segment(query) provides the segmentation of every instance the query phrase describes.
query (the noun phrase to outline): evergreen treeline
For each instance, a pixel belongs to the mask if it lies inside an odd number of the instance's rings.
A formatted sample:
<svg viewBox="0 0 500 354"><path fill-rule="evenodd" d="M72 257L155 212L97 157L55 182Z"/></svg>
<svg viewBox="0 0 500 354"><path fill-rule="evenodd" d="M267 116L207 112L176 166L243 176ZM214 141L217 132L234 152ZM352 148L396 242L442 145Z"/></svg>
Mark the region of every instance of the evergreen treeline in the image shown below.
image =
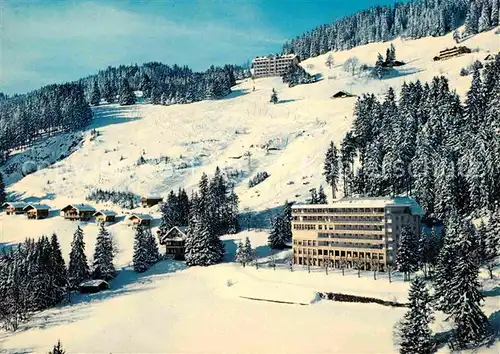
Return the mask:
<svg viewBox="0 0 500 354"><path fill-rule="evenodd" d="M112 67L100 71L95 75L90 76L79 81L83 87L88 101L95 105L99 104L101 99L109 103L119 101L121 105L135 104L135 98L133 91L142 90L144 98L148 100L153 104L160 104L164 105L189 103L209 99L217 99L223 97L229 93L231 87L235 85L237 79L248 77L250 72L240 66L226 65L222 68L213 66L204 72L194 72L186 66L175 65L171 66L157 62L152 62L139 65Z"/></svg>
<svg viewBox="0 0 500 354"><path fill-rule="evenodd" d="M308 203L311 204L327 204L327 197L322 186L321 184L317 191L315 187L310 190L310 198Z"/></svg>
<svg viewBox="0 0 500 354"><path fill-rule="evenodd" d="M457 28L465 23L466 34L473 34L487 30L499 24L499 7L498 0L422 0L405 3L397 2L393 5L373 7L342 18L329 25L323 25L301 35L284 45L283 50L284 54L295 53L303 60L322 54L332 50L344 50L368 43L385 41L393 39L398 36L405 38L419 38L427 36L441 36Z"/></svg>
<svg viewBox="0 0 500 354"><path fill-rule="evenodd" d="M391 87L381 103L373 94L360 96L355 106L354 129L346 134L341 144L340 155L341 176L345 195L361 194L371 196L399 195L405 193L415 196L427 214L443 219L454 212L462 215L481 212L487 209L493 211L500 202L500 138L498 131L500 124L500 54L494 62L486 65L481 73L476 67L464 105L456 93L449 88L446 77L435 77L431 83L422 84L418 81L403 85L398 101ZM354 164L359 160L360 168L355 171ZM326 155L332 155L330 147Z"/></svg>
<svg viewBox="0 0 500 354"><path fill-rule="evenodd" d="M249 180L248 184L249 188L251 188L259 184L269 177L269 174L265 171L261 172L259 172L253 177Z"/></svg>
<svg viewBox="0 0 500 354"><path fill-rule="evenodd" d="M433 236L427 238L427 244L417 245L407 240L416 239L408 236L409 230L403 230L399 253L396 261L402 272L409 273L423 267L423 263L428 262L433 264L432 280L433 292L430 296L423 278L417 277L412 283L409 293L410 310L406 313L400 325L401 343L400 353L424 354L436 352L436 344L428 325L433 320L432 310L442 311L455 325L450 345L453 350L473 349L487 341L491 333L490 323L481 308L484 297L479 280L479 267L484 266L488 269L493 269L500 254L500 209L491 216L487 225L483 224L475 228L470 221L461 218L455 214L446 219L441 243L432 242ZM435 247L428 247L434 243Z"/></svg>
<svg viewBox="0 0 500 354"><path fill-rule="evenodd" d="M239 199L233 191L229 191L228 185L218 167L217 167L213 178L210 181L208 177L204 172L198 186L198 191L192 194L189 220L185 250L185 257L187 266L193 266L197 265L204 266L212 265L221 261L225 252L224 247L219 237L224 234L231 233L235 233L239 230L239 226L237 218Z"/></svg>
<svg viewBox="0 0 500 354"><path fill-rule="evenodd" d="M82 86L74 83L68 83L60 85L49 85L23 95L16 95L0 101L0 149L0 162L5 159L11 149L28 146L40 138L64 131L74 131L83 128L89 124L92 118L92 112L85 99Z"/></svg>
<svg viewBox="0 0 500 354"><path fill-rule="evenodd" d="M177 195L172 190L169 194L166 202L161 204L161 210L162 214L161 221L158 232L158 237L161 239L173 226L187 226L189 222L189 215L191 204L188 195L184 189L179 188Z"/></svg>
<svg viewBox="0 0 500 354"><path fill-rule="evenodd" d="M88 194L86 198L87 200L92 201L99 203L110 202L119 206L123 208L130 209L134 209L138 204L139 196L136 195L130 192L125 192L109 190L95 189Z"/></svg>
<svg viewBox="0 0 500 354"><path fill-rule="evenodd" d="M283 83L288 83L288 87L293 87L300 84L305 84L312 83L316 82L316 77L306 72L300 65L295 65L290 67L290 68L282 77Z"/></svg>
<svg viewBox="0 0 500 354"><path fill-rule="evenodd" d="M54 233L51 238L42 235L36 243L33 239L27 239L16 248L0 256L0 321L3 328L8 330L15 331L21 322L28 320L34 312L46 309L55 305L64 299L67 291L68 281L65 265L57 237Z"/></svg>
<svg viewBox="0 0 500 354"><path fill-rule="evenodd" d="M254 257L254 252L252 248L250 239L246 236L244 244L241 239L240 241L237 250L236 254L236 258L235 261L240 263L244 268L247 264L251 263Z"/></svg>
<svg viewBox="0 0 500 354"><path fill-rule="evenodd" d="M99 279L110 280L115 277L116 271L113 264L114 248L112 237L102 224L101 224L95 248L92 267L89 266L85 253L84 233L78 225L72 241L68 267L65 265L57 235L53 234L50 239L42 235L37 241L29 239L7 252L0 254L0 326L7 330L15 331L21 322L27 321L33 313L52 307L66 299L69 291L77 288L81 282L91 279Z"/></svg>

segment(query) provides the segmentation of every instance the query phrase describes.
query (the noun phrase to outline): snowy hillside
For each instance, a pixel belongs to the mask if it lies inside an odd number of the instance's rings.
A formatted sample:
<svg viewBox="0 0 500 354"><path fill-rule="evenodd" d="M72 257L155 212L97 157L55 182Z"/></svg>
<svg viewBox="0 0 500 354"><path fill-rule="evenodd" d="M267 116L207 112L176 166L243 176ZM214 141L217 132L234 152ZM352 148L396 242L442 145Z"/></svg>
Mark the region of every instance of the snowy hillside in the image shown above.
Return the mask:
<svg viewBox="0 0 500 354"><path fill-rule="evenodd" d="M440 50L456 45L451 34L443 37L369 44L333 54L335 65L329 70L325 65L327 54L300 63L309 73L322 75L320 82L288 88L278 77L241 81L225 99L183 105L161 106L142 104L131 106L106 105L94 108L94 120L81 137L60 137L53 150L47 141L14 156L3 169L10 195L26 201L45 203L53 208L50 219L28 221L25 216L0 215L0 246L54 232L58 234L64 256L68 255L72 236L77 224L61 219L58 210L69 203L85 203L85 196L95 188L129 191L138 195L167 195L170 190L183 187L190 191L198 182L202 173L212 174L217 166L234 176L235 190L240 199L240 211L263 215L253 221L255 227L266 218L266 210L281 206L285 200L306 201L310 188L326 187L322 173L324 154L330 140L338 144L352 124L355 98L331 99L332 94L342 90L358 95L365 93L384 95L391 85L398 91L404 81L428 81L437 75L444 75L461 96L470 85L470 76L459 76L459 69L500 50L500 36L494 30L476 35L460 44L475 49L473 53L439 62L431 60ZM98 208L104 207L118 212L118 222L109 227L120 249L115 265L124 268L107 293L76 297L76 304L42 312L25 329L13 334L0 334L0 346L10 353L45 352L60 338L69 352L297 352L386 353L395 351L392 335L393 326L405 310L370 304L314 303L316 291L335 291L406 302L407 285L398 280L390 285L385 275L375 282L367 272L360 280L352 273L346 275L315 272L244 268L230 262L203 269L185 269L182 263L164 261L140 277L126 267L132 260L133 231L124 220L129 212L113 205L88 202ZM342 64L355 55L361 63L373 66L378 52L383 53L392 42L396 48L397 59L406 62L393 77L377 80L358 74L353 76L343 71ZM246 232L225 239L230 258L240 238L249 235L260 256L267 256L267 233L263 231ZM93 223L81 223L85 236L87 254L91 259L98 227ZM264 170L271 176L253 188L248 187L249 178ZM252 301L241 297L255 297L308 304L303 306ZM499 309L494 297L489 297L484 309L488 316ZM158 224L158 208L135 210L154 215L153 232ZM272 88L277 89L280 102L274 106L269 101ZM23 178L22 170L26 165L42 167ZM434 328L442 333L448 326L438 317ZM40 164L40 153L48 154L50 149L46 167ZM91 137L92 128L99 132L99 136ZM488 289L499 290L491 283Z"/></svg>

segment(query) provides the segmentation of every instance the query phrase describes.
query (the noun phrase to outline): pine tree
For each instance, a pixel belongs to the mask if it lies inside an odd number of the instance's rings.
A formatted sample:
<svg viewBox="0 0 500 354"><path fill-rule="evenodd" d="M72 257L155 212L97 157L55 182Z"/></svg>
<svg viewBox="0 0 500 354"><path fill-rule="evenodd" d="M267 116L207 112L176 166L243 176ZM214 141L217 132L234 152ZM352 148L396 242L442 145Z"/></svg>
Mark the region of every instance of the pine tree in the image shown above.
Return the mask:
<svg viewBox="0 0 500 354"><path fill-rule="evenodd" d="M144 99L145 98L150 98L152 91L153 84L152 83L149 76L146 74L144 74L141 81L140 85L140 89L142 90Z"/></svg>
<svg viewBox="0 0 500 354"><path fill-rule="evenodd" d="M312 188L310 191L310 195L311 195L309 202L309 204L315 205L313 204L318 204L318 197L316 188Z"/></svg>
<svg viewBox="0 0 500 354"><path fill-rule="evenodd" d="M209 266L217 263L221 261L223 256L223 246L219 238L210 234L210 232L206 224L200 216L195 214L192 218L191 225L190 225L186 241L185 250L185 254L186 264L189 266Z"/></svg>
<svg viewBox="0 0 500 354"><path fill-rule="evenodd" d="M98 106L100 102L101 96L97 80L94 80L93 89L90 100L91 105L96 106Z"/></svg>
<svg viewBox="0 0 500 354"><path fill-rule="evenodd" d="M248 238L250 237L246 237L245 241L244 250L245 259L245 263L251 263L253 259L253 251L250 239Z"/></svg>
<svg viewBox="0 0 500 354"><path fill-rule="evenodd" d="M323 188L322 185L320 185L317 196L317 204L327 204L327 198Z"/></svg>
<svg viewBox="0 0 500 354"><path fill-rule="evenodd" d="M497 266L498 258L500 255L500 208L496 212L491 215L487 226L484 231L484 250L482 262L486 267L489 273L490 278L493 279L493 269Z"/></svg>
<svg viewBox="0 0 500 354"><path fill-rule="evenodd" d="M410 287L408 296L409 302L409 310L405 314L402 321L401 334L401 341L400 354L429 354L434 353L436 349L431 330L429 327L433 320L431 305L431 299L424 280L417 276L412 282Z"/></svg>
<svg viewBox="0 0 500 354"><path fill-rule="evenodd" d="M64 354L66 353L61 344L60 340L59 339L57 345L54 345L53 349L52 350L47 353L49 354Z"/></svg>
<svg viewBox="0 0 500 354"><path fill-rule="evenodd" d="M271 96L270 101L271 103L276 104L278 103L278 96L276 91L273 87Z"/></svg>
<svg viewBox="0 0 500 354"><path fill-rule="evenodd" d="M291 242L292 240L292 229L291 225L292 217L292 207L291 209L292 204L287 201L289 200L286 200L283 207L282 231L281 233L283 238L284 243L285 242Z"/></svg>
<svg viewBox="0 0 500 354"><path fill-rule="evenodd" d="M111 236L104 226L104 223L102 223L97 236L93 260L93 268L92 277L95 279L100 279L108 281L114 278L116 274L115 268L113 264L113 251L111 239Z"/></svg>
<svg viewBox="0 0 500 354"><path fill-rule="evenodd" d="M60 247L60 245L56 234L54 232L51 237L51 251L52 257L51 261L52 265L53 289L54 291L54 304L59 303L64 297L65 292L66 294L68 283L68 276L67 271Z"/></svg>
<svg viewBox="0 0 500 354"><path fill-rule="evenodd" d="M489 7L485 2L482 7L481 14L478 20L478 31L481 32L485 31L491 28L490 16L490 12Z"/></svg>
<svg viewBox="0 0 500 354"><path fill-rule="evenodd" d="M133 91L129 84L128 79L124 78L121 85L120 89L119 98L119 103L121 106L126 105L132 105L136 103L136 99Z"/></svg>
<svg viewBox="0 0 500 354"><path fill-rule="evenodd" d="M285 242L283 234L283 216L279 215L274 218L271 232L270 233L268 239L268 244L271 249L284 249L285 247Z"/></svg>
<svg viewBox="0 0 500 354"><path fill-rule="evenodd" d="M238 262L244 267L246 266L245 251L245 246L240 238L240 241L239 241L236 253L236 262Z"/></svg>
<svg viewBox="0 0 500 354"><path fill-rule="evenodd" d="M403 226L398 247L396 258L396 263L399 271L404 273L404 281L410 280L410 273L416 270L418 264L418 260L417 247L416 237L409 226Z"/></svg>
<svg viewBox="0 0 500 354"><path fill-rule="evenodd" d="M149 269L150 265L150 257L148 247L148 242L146 238L144 227L138 226L136 230L134 242L133 265L134 271L139 272L137 273L142 273Z"/></svg>
<svg viewBox="0 0 500 354"><path fill-rule="evenodd" d="M479 20L478 7L475 1L472 1L469 7L465 21L465 33L468 34L477 34L478 32L478 22Z"/></svg>
<svg viewBox="0 0 500 354"><path fill-rule="evenodd" d="M102 95L108 104L114 103L115 101L116 94L114 89L111 84L109 80L105 80L104 85L103 91Z"/></svg>
<svg viewBox="0 0 500 354"><path fill-rule="evenodd" d="M2 205L5 203L6 199L5 187L3 179L3 175L0 171L0 205Z"/></svg>
<svg viewBox="0 0 500 354"><path fill-rule="evenodd" d="M156 263L157 263L160 257L158 247L156 240L154 236L149 228L148 228L144 230L144 232L145 246L147 250L147 260L149 267L150 267Z"/></svg>
<svg viewBox="0 0 500 354"><path fill-rule="evenodd" d="M90 277L90 272L85 253L85 249L84 236L83 230L78 226L74 234L73 239L71 246L70 258L69 262L68 271L68 277L71 288L76 289L80 283L89 279Z"/></svg>
<svg viewBox="0 0 500 354"><path fill-rule="evenodd" d="M332 190L332 198L336 200L336 193L338 189L338 184L340 176L340 166L339 161L338 150L332 140L328 149L325 155L323 175L325 176L326 181Z"/></svg>
<svg viewBox="0 0 500 354"><path fill-rule="evenodd" d="M481 289L478 278L479 268L477 261L476 255L478 251L477 241L472 226L469 222L461 222L458 234L454 235L457 240L456 247L456 257L454 260L452 268L452 276L445 296L445 300L447 304L445 311L454 322L456 327L454 339L455 345L458 349L464 349L474 347L477 345L489 334L490 326L487 318L481 310L481 303L485 297L480 290Z"/></svg>
<svg viewBox="0 0 500 354"><path fill-rule="evenodd" d="M384 74L384 68L383 63L384 65L384 60L381 54L379 53L378 52L377 59L375 65L375 75L379 80L383 78Z"/></svg>

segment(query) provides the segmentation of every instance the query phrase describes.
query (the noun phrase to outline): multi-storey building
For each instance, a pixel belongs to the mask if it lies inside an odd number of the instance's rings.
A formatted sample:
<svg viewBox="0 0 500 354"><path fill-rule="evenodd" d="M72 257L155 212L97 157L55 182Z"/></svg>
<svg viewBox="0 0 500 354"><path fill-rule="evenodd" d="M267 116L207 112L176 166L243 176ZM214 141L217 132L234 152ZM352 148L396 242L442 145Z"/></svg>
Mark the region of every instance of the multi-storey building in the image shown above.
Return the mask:
<svg viewBox="0 0 500 354"><path fill-rule="evenodd" d="M371 269L375 266L381 271L392 265L397 253L402 227L408 225L417 238L420 233L420 220L424 210L412 199L408 197L397 197L395 198L363 198L343 199L330 205L293 205L292 210L293 262L300 265L325 266L325 262L334 267L360 267L364 269Z"/></svg>
<svg viewBox="0 0 500 354"><path fill-rule="evenodd" d="M290 66L298 65L299 61L298 56L294 54L280 55L272 55L253 58L251 71L254 78L264 77L271 76L280 76L286 73Z"/></svg>

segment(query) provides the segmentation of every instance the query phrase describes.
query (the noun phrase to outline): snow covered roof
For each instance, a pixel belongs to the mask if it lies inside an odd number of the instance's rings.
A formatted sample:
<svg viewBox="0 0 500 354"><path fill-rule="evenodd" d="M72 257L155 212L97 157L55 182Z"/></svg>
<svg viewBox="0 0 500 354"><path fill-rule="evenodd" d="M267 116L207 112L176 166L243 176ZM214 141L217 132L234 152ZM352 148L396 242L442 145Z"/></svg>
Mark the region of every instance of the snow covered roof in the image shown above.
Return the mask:
<svg viewBox="0 0 500 354"><path fill-rule="evenodd" d="M24 210L29 208L30 206L32 209L39 210L49 210L50 208L51 207L45 204L41 204L29 203L24 208Z"/></svg>
<svg viewBox="0 0 500 354"><path fill-rule="evenodd" d="M162 200L163 198L163 197L155 195L151 196L145 196L140 199L147 200L145 199L150 200Z"/></svg>
<svg viewBox="0 0 500 354"><path fill-rule="evenodd" d="M174 226L162 237L160 241L163 242L168 239L171 240L184 240L186 237L187 227L185 226ZM174 230L176 230L184 236L176 237L169 237L170 233Z"/></svg>
<svg viewBox="0 0 500 354"><path fill-rule="evenodd" d="M151 220L153 219L150 215L137 213L133 213L135 214L130 215L128 219L130 220L131 219L135 217L142 220Z"/></svg>
<svg viewBox="0 0 500 354"><path fill-rule="evenodd" d="M96 216L100 214L107 216L114 216L118 215L113 211L109 210L100 210L96 212L95 212L93 216Z"/></svg>
<svg viewBox="0 0 500 354"><path fill-rule="evenodd" d="M23 202L5 202L2 207L6 208L4 207L10 206L17 209L21 208L21 209L25 208L27 204Z"/></svg>
<svg viewBox="0 0 500 354"><path fill-rule="evenodd" d="M98 280L90 280L82 282L78 285L81 287L97 287L103 284L109 284L104 280L96 279Z"/></svg>
<svg viewBox="0 0 500 354"><path fill-rule="evenodd" d="M68 205L61 210L63 211L67 209L73 208L81 212L82 211L84 211L95 212L95 208L89 205L85 204L70 204Z"/></svg>
<svg viewBox="0 0 500 354"><path fill-rule="evenodd" d="M287 58L292 59L298 56L295 54L286 54L284 55L272 55L262 56L258 56L253 59L253 61L258 60L260 60L272 58Z"/></svg>
<svg viewBox="0 0 500 354"><path fill-rule="evenodd" d="M392 198L388 197L361 197L359 198L343 198L336 202L329 204L311 204L293 205L291 209L328 208L384 208L387 206L407 206L411 208L412 214L419 215L424 215L424 211L414 199L410 197L396 197Z"/></svg>

